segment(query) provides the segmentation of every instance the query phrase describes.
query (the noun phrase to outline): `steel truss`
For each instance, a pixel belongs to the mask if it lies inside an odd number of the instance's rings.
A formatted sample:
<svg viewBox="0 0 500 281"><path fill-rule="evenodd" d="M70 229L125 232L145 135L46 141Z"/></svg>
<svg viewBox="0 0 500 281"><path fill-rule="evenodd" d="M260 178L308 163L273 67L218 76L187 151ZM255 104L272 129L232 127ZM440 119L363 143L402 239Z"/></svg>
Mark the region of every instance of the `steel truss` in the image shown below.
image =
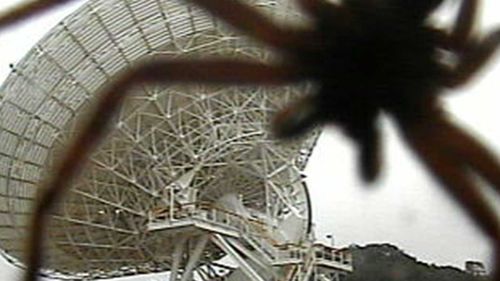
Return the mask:
<svg viewBox="0 0 500 281"><path fill-rule="evenodd" d="M53 275L63 273L82 280L170 270L170 280L308 280L322 276L331 271L336 274L350 271L350 258L346 252L333 249L319 249L312 240L310 204L302 172L319 133L315 131L303 139L281 144L268 135L267 125L274 112L293 97L310 90L306 84L275 88L228 86L146 84L135 86L114 121L108 137L92 157L87 167L53 216L47 246L46 266ZM203 11L180 0L90 0L55 27L15 66L0 92L0 244L11 261L22 258L27 222L37 187L91 108L98 90L137 61L155 56L188 57L223 56L268 61L275 59L275 55L255 42L243 38ZM303 20L289 0L267 1L247 0L278 21L299 23ZM330 253L331 259L319 259L316 253ZM221 262L228 258L237 263L234 267Z"/></svg>

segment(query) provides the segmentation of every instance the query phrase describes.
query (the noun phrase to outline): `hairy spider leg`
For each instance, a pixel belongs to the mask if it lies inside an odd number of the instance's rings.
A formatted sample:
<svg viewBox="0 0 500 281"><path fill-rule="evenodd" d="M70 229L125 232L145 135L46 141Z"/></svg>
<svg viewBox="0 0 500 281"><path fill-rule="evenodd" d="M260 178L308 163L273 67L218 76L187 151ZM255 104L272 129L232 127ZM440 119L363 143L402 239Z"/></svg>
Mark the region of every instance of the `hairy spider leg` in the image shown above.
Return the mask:
<svg viewBox="0 0 500 281"><path fill-rule="evenodd" d="M454 151L457 157L460 157L465 164L488 182L495 189L500 193L500 162L487 148L473 137L455 126L449 125L447 128L447 133L449 137L447 143Z"/></svg>
<svg viewBox="0 0 500 281"><path fill-rule="evenodd" d="M73 0L38 0L34 1L26 1L7 10L0 13L0 28L5 28L9 26L31 17L35 16L40 13L45 12L60 5L72 2Z"/></svg>
<svg viewBox="0 0 500 281"><path fill-rule="evenodd" d="M493 281L500 281L500 226L495 209L487 201L482 194L474 176L476 174L481 176L491 183L499 190L499 184L500 166L497 160L491 157L491 153L471 136L451 123L446 117L439 113L435 115L431 114L425 118L425 122L414 122L410 124L405 124L398 120L398 124L405 140L427 168L455 200L461 204L466 212L472 220L492 242L494 246L495 261L494 265L495 269Z"/></svg>
<svg viewBox="0 0 500 281"><path fill-rule="evenodd" d="M451 44L456 48L460 48L466 45L470 38L473 30L475 26L478 11L479 0L462 0L459 9L457 16L455 19L450 36L451 40Z"/></svg>
<svg viewBox="0 0 500 281"><path fill-rule="evenodd" d="M476 20L479 0L463 0L453 26L453 30L449 36L447 42L444 43L445 47L457 55L457 63L452 69L448 69L445 74L445 78L443 82L446 87L455 88L462 86L471 81L477 73L491 58L500 45L500 28L491 32L481 40L472 37L472 33Z"/></svg>
<svg viewBox="0 0 500 281"><path fill-rule="evenodd" d="M298 28L285 28L275 23L255 9L239 1L233 0L188 0L191 2L211 13L216 17L221 19L235 28L243 32L252 38L260 41L268 45L285 51L289 50L293 51L299 48L302 48L304 44L308 44L307 40L304 40L304 36L309 30L302 30Z"/></svg>
<svg viewBox="0 0 500 281"><path fill-rule="evenodd" d="M495 209L491 207L480 191L474 176L478 175L490 183L494 190L500 193L500 164L490 151L473 137L449 121L441 110L436 108L436 100L425 106L430 110L436 110L435 114L428 114L421 124L401 124L404 120L398 120L403 136L412 149L428 169L455 199L460 202L468 214L484 233L492 240L495 258L494 265L495 270L493 280L500 281L500 226ZM448 44L444 45L458 55L458 63L445 74L444 85L451 88L462 86L471 80L478 71L492 56L500 44L500 29L492 32L479 42L472 38L472 33L476 19L478 0L463 0L453 27L451 34L447 36Z"/></svg>
<svg viewBox="0 0 500 281"><path fill-rule="evenodd" d="M475 76L487 63L499 48L500 46L500 29L497 29L486 36L484 39L477 43L470 43L459 56L457 65L452 69L446 73L446 77L444 83L448 88L456 88L464 85L471 81Z"/></svg>
<svg viewBox="0 0 500 281"><path fill-rule="evenodd" d="M320 0L297 0L298 3L301 8L310 15L314 18L318 18L322 17L327 13L333 13L341 8L338 3L330 2L332 1Z"/></svg>
<svg viewBox="0 0 500 281"><path fill-rule="evenodd" d="M476 72L488 61L498 48L500 44L500 29L493 32L488 35L479 43L475 42L471 36L477 14L478 0L463 0L450 37L454 47L462 56L455 69L450 71L448 81L452 82L451 86L457 87L469 82ZM495 188L500 192L500 171L499 164L495 157L481 144L463 131L453 126L448 126L448 132L454 136L450 138L449 145L453 146L461 154L463 159L469 161L471 166L475 167L477 171Z"/></svg>

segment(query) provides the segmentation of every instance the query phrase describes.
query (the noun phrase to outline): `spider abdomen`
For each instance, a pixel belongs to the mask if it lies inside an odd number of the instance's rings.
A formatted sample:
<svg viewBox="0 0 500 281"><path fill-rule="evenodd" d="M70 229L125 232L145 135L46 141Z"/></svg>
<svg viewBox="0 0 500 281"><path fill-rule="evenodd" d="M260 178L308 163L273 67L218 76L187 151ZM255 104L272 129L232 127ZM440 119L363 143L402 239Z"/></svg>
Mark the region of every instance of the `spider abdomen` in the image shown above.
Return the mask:
<svg viewBox="0 0 500 281"><path fill-rule="evenodd" d="M370 25L356 30L364 30L366 32L350 34L346 32L330 39L333 41L324 43L325 48L320 56L315 57L316 63L309 64L318 66L314 70L315 77L323 86L321 93L332 97L332 101L325 103L331 105L339 100L333 96L344 96L358 100L362 100L365 104L369 99L377 100L376 105L383 107L384 100L398 98L409 95L419 95L437 90L437 80L439 73L439 66L435 58L435 44L432 31L422 26L402 28L402 27L387 30L384 24L378 27ZM323 100L328 101L328 97Z"/></svg>

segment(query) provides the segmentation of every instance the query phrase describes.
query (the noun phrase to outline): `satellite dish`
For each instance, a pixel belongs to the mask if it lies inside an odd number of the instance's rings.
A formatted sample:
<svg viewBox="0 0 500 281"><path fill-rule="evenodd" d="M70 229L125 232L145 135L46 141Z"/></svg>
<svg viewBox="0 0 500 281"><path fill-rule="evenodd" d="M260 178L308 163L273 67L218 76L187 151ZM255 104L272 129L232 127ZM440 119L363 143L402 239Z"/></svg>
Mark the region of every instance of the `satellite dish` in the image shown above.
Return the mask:
<svg viewBox="0 0 500 281"><path fill-rule="evenodd" d="M230 280L268 280L272 277L306 274L305 269L292 274L284 261L280 255L294 253L300 261L313 257L310 202L302 171L318 136L318 131L294 142L280 143L270 137L266 126L274 112L291 98L308 90L307 84L273 88L228 86L144 84L134 87L118 113L108 136L92 157L83 172L52 216L46 247L45 265L49 275L85 279L95 279L152 272L170 271L171 280L192 280L193 276L212 278L224 276ZM118 73L124 71L137 61L159 54L177 57L225 56L267 61L275 56L257 43L243 38L202 10L183 1L90 0L51 30L15 67L2 88L0 146L0 245L11 262L22 261L28 221L39 182L45 177L64 146L77 130L96 97L96 93ZM296 22L301 19L289 1L248 1L278 21ZM349 254L339 251L337 264L339 272L349 272Z"/></svg>

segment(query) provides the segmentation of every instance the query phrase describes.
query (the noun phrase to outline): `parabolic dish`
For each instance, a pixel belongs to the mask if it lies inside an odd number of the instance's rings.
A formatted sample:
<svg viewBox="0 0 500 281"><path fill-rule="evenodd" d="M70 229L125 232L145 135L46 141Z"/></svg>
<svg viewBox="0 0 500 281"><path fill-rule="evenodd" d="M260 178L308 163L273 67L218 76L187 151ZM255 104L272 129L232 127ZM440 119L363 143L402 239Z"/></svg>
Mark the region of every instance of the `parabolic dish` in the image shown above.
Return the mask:
<svg viewBox="0 0 500 281"><path fill-rule="evenodd" d="M175 241L163 232L149 231L147 227L151 214L169 205L167 188L176 187L175 201L179 204L199 202L235 212L242 216L261 220L276 230L272 238L280 243L300 243L309 233L311 216L308 196L301 172L314 145L317 133L296 142L280 143L272 139L267 129L269 120L278 108L295 96L309 90L307 85L293 85L286 87L259 87L148 84L135 86L115 119L109 135L92 157L83 173L53 215L47 245L46 267L56 271L71 274L86 272L110 272L133 267L143 272L169 269L169 252ZM208 56L224 56L270 61L276 58L268 49L238 34L200 9L179 0L90 0L49 32L16 66L1 88L0 101L0 245L11 260L22 260L27 226L38 185L50 171L53 163L88 112L99 90L117 74L138 61L156 55L201 58ZM286 0L248 1L279 22L296 22L301 20L295 7Z"/></svg>

